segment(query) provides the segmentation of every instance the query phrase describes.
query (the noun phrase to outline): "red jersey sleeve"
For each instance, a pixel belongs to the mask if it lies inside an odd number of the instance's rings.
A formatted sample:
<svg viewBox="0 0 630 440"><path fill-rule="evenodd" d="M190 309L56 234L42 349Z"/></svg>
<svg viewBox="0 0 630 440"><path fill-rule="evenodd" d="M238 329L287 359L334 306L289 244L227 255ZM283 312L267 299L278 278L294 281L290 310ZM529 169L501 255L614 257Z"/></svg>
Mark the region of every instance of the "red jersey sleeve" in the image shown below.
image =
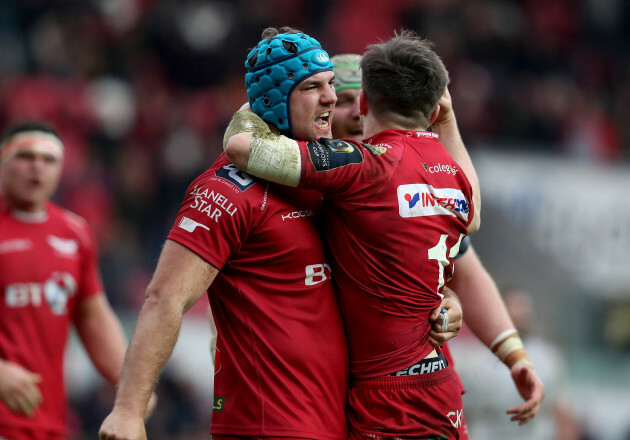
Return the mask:
<svg viewBox="0 0 630 440"><path fill-rule="evenodd" d="M221 269L231 256L238 252L252 228L253 217L248 213L251 206L250 193L259 192L261 184L254 187L256 182L252 177L234 167L225 160L219 159L213 167L200 176L190 185L168 238L177 242L190 249L216 268Z"/></svg>
<svg viewBox="0 0 630 440"><path fill-rule="evenodd" d="M70 228L76 233L78 239L80 256L81 254L78 294L80 298L84 298L93 296L104 293L104 290L99 267L98 256L98 248L95 235L85 220L73 213L65 211Z"/></svg>
<svg viewBox="0 0 630 440"><path fill-rule="evenodd" d="M353 203L361 200L367 193L361 194L363 189L378 184L389 175L388 169L395 168L400 159L400 153L390 151L378 161L371 161L367 156L380 156L386 148L383 147L360 143L352 140L339 140L323 138L314 142L298 142L301 154L301 176L299 186L318 190L337 202L352 197Z"/></svg>

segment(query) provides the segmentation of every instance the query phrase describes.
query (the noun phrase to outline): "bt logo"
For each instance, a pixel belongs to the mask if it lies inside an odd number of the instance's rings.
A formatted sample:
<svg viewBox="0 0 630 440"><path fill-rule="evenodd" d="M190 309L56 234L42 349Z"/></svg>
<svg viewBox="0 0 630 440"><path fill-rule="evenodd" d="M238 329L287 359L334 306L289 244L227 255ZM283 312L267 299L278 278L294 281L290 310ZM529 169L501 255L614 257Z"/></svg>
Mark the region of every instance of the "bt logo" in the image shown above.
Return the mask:
<svg viewBox="0 0 630 440"><path fill-rule="evenodd" d="M328 264L324 263L325 264L318 264L306 266L305 271L306 274L305 283L308 286L316 285L331 278L331 269Z"/></svg>
<svg viewBox="0 0 630 440"><path fill-rule="evenodd" d="M74 296L77 290L77 284L73 276L65 272L54 272L45 283L14 283L6 287L5 300L7 306L13 308L19 308L31 305L35 307L40 307L45 299L53 314L57 315L62 315L67 313L67 303L70 297Z"/></svg>

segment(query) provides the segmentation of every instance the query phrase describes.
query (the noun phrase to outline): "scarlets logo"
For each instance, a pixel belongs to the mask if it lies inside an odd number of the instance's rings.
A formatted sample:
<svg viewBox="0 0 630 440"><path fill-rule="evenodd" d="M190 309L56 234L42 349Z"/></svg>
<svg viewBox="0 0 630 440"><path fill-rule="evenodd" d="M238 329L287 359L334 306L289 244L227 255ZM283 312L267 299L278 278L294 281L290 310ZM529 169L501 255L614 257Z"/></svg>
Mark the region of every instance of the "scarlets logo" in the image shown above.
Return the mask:
<svg viewBox="0 0 630 440"><path fill-rule="evenodd" d="M47 243L59 254L66 256L71 256L76 255L79 248L78 242L73 239L60 238L53 235L48 235L46 239Z"/></svg>

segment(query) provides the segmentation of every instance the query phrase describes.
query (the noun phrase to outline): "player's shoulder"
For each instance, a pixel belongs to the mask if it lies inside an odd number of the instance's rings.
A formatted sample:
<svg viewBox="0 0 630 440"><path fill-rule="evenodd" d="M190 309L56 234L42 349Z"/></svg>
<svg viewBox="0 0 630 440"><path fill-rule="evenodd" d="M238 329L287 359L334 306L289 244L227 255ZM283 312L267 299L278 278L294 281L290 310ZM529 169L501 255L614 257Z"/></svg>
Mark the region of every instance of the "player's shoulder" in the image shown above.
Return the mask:
<svg viewBox="0 0 630 440"><path fill-rule="evenodd" d="M364 163L367 158L381 156L388 152L388 148L381 145L376 145L369 143L360 142L350 139L339 139L321 138L317 140L309 142L303 142L309 159L316 171L325 171L345 167L349 165L359 165Z"/></svg>
<svg viewBox="0 0 630 440"><path fill-rule="evenodd" d="M202 205L204 201L224 207L235 206L241 206L258 201L266 190L267 186L267 182L250 175L240 170L234 165L228 161L223 153L213 165L195 179L190 185L187 190L186 199L198 199Z"/></svg>
<svg viewBox="0 0 630 440"><path fill-rule="evenodd" d="M50 202L48 206L48 210L51 218L60 230L64 230L67 234L74 235L82 244L87 245L91 244L93 241L93 236L92 231L86 219L71 211L52 202Z"/></svg>
<svg viewBox="0 0 630 440"><path fill-rule="evenodd" d="M63 223L74 227L85 228L89 228L88 223L84 218L68 209L56 204L57 203L50 202L47 208L52 219L54 219Z"/></svg>

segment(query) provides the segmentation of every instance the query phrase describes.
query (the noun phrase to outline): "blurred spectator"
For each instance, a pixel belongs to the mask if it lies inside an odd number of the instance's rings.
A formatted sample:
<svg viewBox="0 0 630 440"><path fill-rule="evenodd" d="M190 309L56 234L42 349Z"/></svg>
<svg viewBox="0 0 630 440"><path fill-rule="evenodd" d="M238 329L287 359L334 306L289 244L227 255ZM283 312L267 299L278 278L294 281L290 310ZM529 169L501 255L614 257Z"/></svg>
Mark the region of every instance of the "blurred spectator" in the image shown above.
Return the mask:
<svg viewBox="0 0 630 440"><path fill-rule="evenodd" d="M89 220L99 240L104 283L116 309L136 311L142 303L144 288L189 181L217 158L224 128L236 108L246 101L242 79L247 42L256 40L263 28L272 25L292 25L318 37L331 53L358 52L405 26L432 40L452 74L451 90L463 138L472 152L480 146L493 145L544 150L580 160L616 163L630 160L630 52L626 51L630 37L630 3L622 0L479 0L373 1L367 9L360 0L267 0L1 0L0 9L0 130L18 119L49 119L58 129L66 145L65 170L56 199Z"/></svg>
<svg viewBox="0 0 630 440"><path fill-rule="evenodd" d="M567 380L567 369L560 350L535 332L541 325L537 322L531 295L521 290L504 290L502 295L507 309L523 340L524 345L537 372L545 385L546 397L535 419L529 424L521 426L509 421L504 409L519 402L519 396L514 386L509 373L485 347L471 340L469 346L458 345L453 351L456 355L458 368L467 389L464 399L468 426L471 439L506 440L586 440L579 422L572 411L566 386ZM458 356L460 347L463 353Z"/></svg>

